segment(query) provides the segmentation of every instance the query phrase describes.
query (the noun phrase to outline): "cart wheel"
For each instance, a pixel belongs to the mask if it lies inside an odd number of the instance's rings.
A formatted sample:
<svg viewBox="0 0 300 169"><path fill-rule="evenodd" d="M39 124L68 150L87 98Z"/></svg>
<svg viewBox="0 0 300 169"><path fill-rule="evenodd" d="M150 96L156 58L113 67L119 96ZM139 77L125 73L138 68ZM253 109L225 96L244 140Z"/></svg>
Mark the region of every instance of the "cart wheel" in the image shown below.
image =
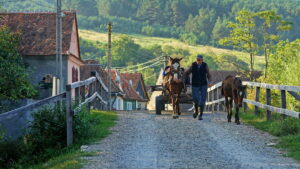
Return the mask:
<svg viewBox="0 0 300 169"><path fill-rule="evenodd" d="M164 104L162 98L164 97L161 95L157 96L156 95L155 103L156 113L157 115L161 115L161 111L164 110Z"/></svg>

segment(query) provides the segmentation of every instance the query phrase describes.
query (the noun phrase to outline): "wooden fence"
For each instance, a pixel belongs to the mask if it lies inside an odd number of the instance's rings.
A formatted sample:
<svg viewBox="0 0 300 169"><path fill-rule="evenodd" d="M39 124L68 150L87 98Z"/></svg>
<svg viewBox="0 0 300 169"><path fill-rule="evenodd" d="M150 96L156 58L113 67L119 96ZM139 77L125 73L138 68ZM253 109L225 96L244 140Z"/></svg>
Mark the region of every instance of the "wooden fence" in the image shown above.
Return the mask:
<svg viewBox="0 0 300 169"><path fill-rule="evenodd" d="M100 77L97 72L91 72L92 77L86 80L82 81L75 82L66 86L66 109L67 131L67 145L69 145L73 144L73 125L72 127L73 119L74 115L75 115L80 111L82 106L85 105L89 105L86 107L90 108L91 104L94 100L98 100L98 106L101 105L101 109L103 110L107 110L108 106L108 89ZM75 96L73 100L72 96L73 90L75 92ZM73 110L73 104L77 105Z"/></svg>
<svg viewBox="0 0 300 169"><path fill-rule="evenodd" d="M66 105L67 139L67 145L71 145L73 142L73 129L72 125L73 121L73 117L80 111L83 105L87 105L88 109L90 109L93 101L97 100L97 104L93 105L98 109L107 110L108 106L108 88L100 77L97 72L91 72L92 77L86 80L82 81L75 82L66 86L66 92L60 94L56 96L50 97L33 103L19 108L11 111L0 114L0 120L8 120L12 119L12 117L16 116L25 112L30 112L37 109L42 107L42 106L64 101L65 101Z"/></svg>
<svg viewBox="0 0 300 169"><path fill-rule="evenodd" d="M258 114L258 109L261 108L267 110L267 120L271 120L271 112L274 112L282 114L284 116L289 116L297 118L300 118L300 112L298 112L286 109L286 94L287 92L291 94L296 100L300 101L300 96L296 93L300 91L300 86L275 85L263 83L251 82L243 82L243 85L245 85L249 87L255 87L256 90L255 95L255 100L251 100L247 99L247 92L243 101L244 103L244 110L245 112L247 108L247 104L251 104L255 106L255 114ZM225 100L221 95L221 90L222 82L219 82L213 86L208 89L208 92L207 103L206 103L208 112L209 111L225 111L224 106L222 106L225 101ZM271 106L271 90L280 90L281 92L281 108ZM266 102L267 104L260 103L259 101L261 88L264 88L266 91Z"/></svg>

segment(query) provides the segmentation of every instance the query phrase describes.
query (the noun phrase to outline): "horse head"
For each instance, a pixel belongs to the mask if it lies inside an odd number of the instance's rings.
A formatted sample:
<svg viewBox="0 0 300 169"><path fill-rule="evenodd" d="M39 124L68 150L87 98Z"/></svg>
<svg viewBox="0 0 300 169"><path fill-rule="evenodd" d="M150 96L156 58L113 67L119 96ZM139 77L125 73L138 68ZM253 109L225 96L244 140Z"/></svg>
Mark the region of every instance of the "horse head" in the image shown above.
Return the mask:
<svg viewBox="0 0 300 169"><path fill-rule="evenodd" d="M243 99L245 95L246 90L246 86L244 86L242 85L242 81L239 77L235 77L234 81L233 82L235 90L236 88L238 99L238 103L237 103L239 107L242 107Z"/></svg>
<svg viewBox="0 0 300 169"><path fill-rule="evenodd" d="M181 72L180 61L184 58L174 58L170 57L169 60L170 71L173 77L173 80L177 81L182 77L178 77L183 75L180 74L182 74Z"/></svg>

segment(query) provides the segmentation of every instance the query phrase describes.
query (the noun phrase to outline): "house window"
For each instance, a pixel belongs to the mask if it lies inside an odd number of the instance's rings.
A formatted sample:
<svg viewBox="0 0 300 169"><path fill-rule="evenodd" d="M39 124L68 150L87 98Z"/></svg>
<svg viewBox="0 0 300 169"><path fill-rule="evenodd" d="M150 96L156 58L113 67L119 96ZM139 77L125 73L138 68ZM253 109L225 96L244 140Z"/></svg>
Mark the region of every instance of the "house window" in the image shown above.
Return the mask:
<svg viewBox="0 0 300 169"><path fill-rule="evenodd" d="M127 110L132 110L132 102L127 102Z"/></svg>

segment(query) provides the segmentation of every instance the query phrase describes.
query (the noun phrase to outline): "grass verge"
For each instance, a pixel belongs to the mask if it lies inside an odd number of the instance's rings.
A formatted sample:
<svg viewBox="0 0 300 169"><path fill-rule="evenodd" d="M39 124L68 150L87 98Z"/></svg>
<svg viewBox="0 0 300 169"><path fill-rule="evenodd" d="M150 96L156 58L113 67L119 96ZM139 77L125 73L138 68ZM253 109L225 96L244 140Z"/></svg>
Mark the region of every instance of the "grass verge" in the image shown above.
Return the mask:
<svg viewBox="0 0 300 169"><path fill-rule="evenodd" d="M21 166L15 165L18 167L17 168L40 169L78 169L82 167L85 162L81 157L87 156L91 156L96 155L96 153L82 152L80 150L81 145L86 144L92 143L92 142L101 140L107 136L111 133L109 129L115 125L117 118L117 113L115 112L99 111L92 110L91 113L91 118L96 119L100 119L100 123L99 123L92 128L93 132L93 136L80 141L80 143L75 144L70 147L60 150L55 151L54 153L57 154L55 157L50 159L46 162L41 163L36 165L28 166Z"/></svg>
<svg viewBox="0 0 300 169"><path fill-rule="evenodd" d="M300 120L295 118L288 117L284 119L282 117L280 114L273 113L272 116L272 120L267 122L265 114L267 114L266 113L262 111L257 115L255 115L253 110L250 110L245 113L246 112L241 112L241 117L242 121L253 126L258 129L265 131L273 135L278 137L278 142L276 146L275 147L279 148L286 152L285 156L294 158L295 159L299 161L300 161Z"/></svg>

